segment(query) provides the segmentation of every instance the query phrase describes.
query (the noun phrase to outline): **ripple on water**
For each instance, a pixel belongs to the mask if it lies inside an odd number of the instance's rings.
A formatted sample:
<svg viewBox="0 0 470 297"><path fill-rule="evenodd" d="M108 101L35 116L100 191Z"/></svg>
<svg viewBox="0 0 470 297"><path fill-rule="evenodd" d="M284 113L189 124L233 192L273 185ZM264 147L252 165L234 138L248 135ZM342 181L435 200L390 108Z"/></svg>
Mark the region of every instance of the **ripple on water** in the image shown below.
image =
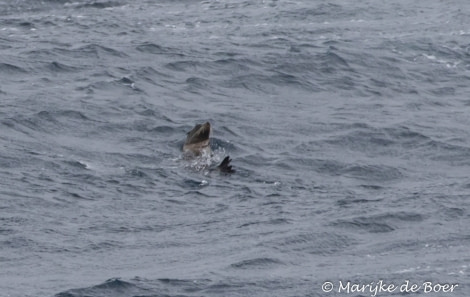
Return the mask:
<svg viewBox="0 0 470 297"><path fill-rule="evenodd" d="M7 75L19 75L24 74L28 72L27 70L19 66L13 64L7 63L0 63L0 75L4 74Z"/></svg>
<svg viewBox="0 0 470 297"><path fill-rule="evenodd" d="M245 260L234 263L230 265L232 268L241 269L264 269L274 267L281 265L285 265L281 260L274 258L255 258L253 259Z"/></svg>
<svg viewBox="0 0 470 297"><path fill-rule="evenodd" d="M342 251L355 245L356 241L352 238L348 236L327 232L307 232L305 233L301 233L294 235L290 235L273 240L270 240L261 244L263 246L273 248L281 252L289 254L293 252L298 253L321 255L325 255L334 254L340 251Z"/></svg>
<svg viewBox="0 0 470 297"><path fill-rule="evenodd" d="M352 230L363 231L370 233L386 233L394 231L404 224L417 223L421 222L425 219L422 214L411 212L397 212L393 213L386 213L367 216L359 216L348 219L341 219L336 221L331 224L333 226Z"/></svg>

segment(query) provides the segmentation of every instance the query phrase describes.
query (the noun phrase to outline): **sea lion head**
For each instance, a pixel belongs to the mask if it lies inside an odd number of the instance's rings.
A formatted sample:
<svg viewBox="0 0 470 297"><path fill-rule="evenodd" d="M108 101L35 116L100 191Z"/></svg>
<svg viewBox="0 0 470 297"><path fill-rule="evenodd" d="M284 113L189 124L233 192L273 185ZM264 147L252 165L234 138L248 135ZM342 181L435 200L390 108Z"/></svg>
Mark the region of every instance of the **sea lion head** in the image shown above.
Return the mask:
<svg viewBox="0 0 470 297"><path fill-rule="evenodd" d="M183 146L183 152L190 152L196 155L201 155L205 151L210 151L210 143L209 138L211 130L211 126L209 122L202 124L197 124L192 130L187 133L187 137L185 142Z"/></svg>

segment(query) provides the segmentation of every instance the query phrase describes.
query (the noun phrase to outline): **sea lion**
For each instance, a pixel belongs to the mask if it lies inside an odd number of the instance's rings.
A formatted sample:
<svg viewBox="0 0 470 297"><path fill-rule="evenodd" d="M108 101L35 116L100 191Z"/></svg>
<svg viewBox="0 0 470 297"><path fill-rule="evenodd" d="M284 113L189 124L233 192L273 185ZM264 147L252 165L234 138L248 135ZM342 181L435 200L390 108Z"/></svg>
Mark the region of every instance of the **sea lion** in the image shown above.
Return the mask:
<svg viewBox="0 0 470 297"><path fill-rule="evenodd" d="M186 158L192 158L202 156L211 156L210 139L211 126L209 122L202 124L197 124L192 130L187 133L187 137L185 142L183 146L183 152ZM224 159L215 169L221 172L226 173L234 173L235 171L230 164L231 160L229 156L226 156Z"/></svg>

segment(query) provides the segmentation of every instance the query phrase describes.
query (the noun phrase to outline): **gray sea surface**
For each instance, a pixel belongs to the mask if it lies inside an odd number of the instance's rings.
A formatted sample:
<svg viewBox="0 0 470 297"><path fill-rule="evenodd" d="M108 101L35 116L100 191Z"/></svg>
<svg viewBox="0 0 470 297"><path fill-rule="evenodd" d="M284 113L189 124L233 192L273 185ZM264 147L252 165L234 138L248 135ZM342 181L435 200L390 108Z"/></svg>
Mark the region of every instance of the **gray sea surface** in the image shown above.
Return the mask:
<svg viewBox="0 0 470 297"><path fill-rule="evenodd" d="M0 297L47 297L332 296L436 296L443 297L470 296L470 1L404 0L376 1L240 0L139 0L13 0L0 2ZM199 169L199 162L183 159L181 148L187 133L195 124L211 122L213 155L206 161L213 165L230 155L235 173L230 176ZM417 292L406 292L415 283ZM384 292L384 284L396 286Z"/></svg>

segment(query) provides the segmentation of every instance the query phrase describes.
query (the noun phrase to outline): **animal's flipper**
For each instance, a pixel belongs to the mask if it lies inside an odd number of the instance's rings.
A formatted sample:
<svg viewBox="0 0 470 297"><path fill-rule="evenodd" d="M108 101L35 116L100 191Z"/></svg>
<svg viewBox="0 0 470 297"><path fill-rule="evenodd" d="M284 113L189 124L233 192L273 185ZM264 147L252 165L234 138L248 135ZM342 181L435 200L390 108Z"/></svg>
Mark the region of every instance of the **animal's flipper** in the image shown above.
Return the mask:
<svg viewBox="0 0 470 297"><path fill-rule="evenodd" d="M224 158L224 159L217 168L222 172L228 174L234 173L235 171L230 164L231 160L229 156L228 156Z"/></svg>

